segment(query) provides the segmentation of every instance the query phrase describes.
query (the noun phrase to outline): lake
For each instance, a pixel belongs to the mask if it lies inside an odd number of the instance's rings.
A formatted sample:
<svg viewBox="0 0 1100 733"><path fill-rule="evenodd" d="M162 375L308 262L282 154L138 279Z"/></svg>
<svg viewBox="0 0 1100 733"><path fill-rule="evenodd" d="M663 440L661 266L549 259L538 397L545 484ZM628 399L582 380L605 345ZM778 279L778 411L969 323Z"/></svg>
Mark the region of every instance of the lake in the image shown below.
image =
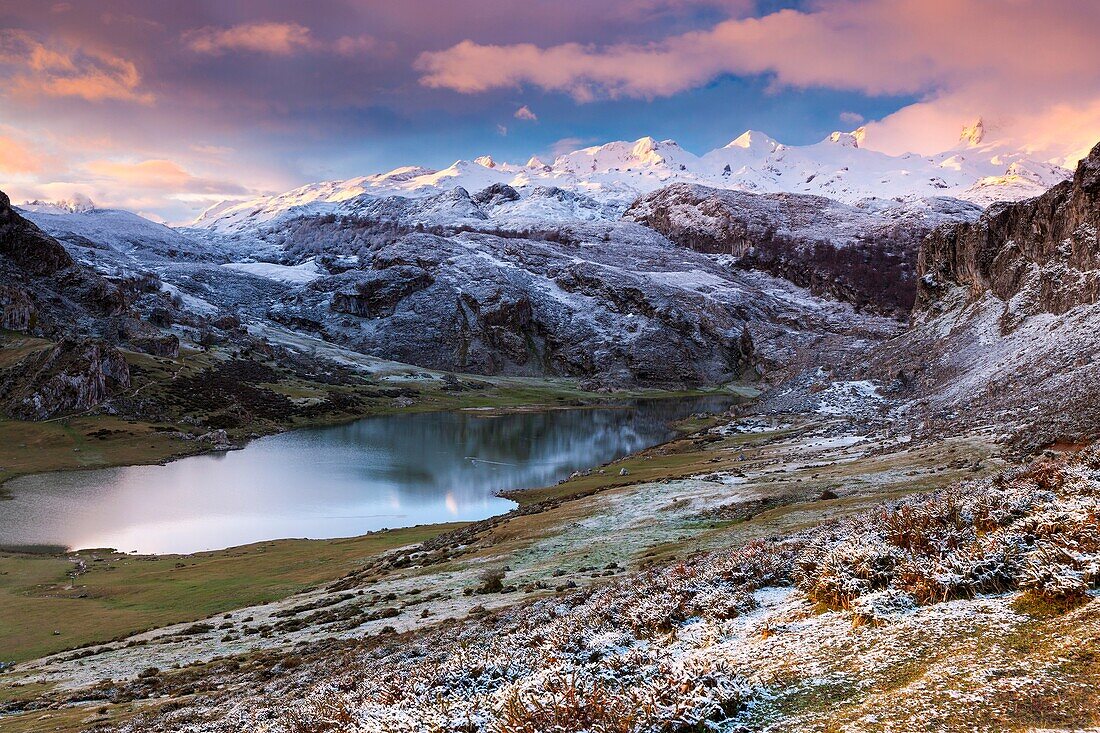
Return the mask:
<svg viewBox="0 0 1100 733"><path fill-rule="evenodd" d="M241 450L190 457L164 465L135 466L23 476L6 484L15 499L0 502L0 545L54 545L72 548L113 548L147 554L186 553L281 538L327 538L357 536L374 530L432 523L482 519L511 510L516 504L495 495L498 491L551 485L575 471L595 466L672 438L671 421L694 413L726 409L736 398L714 398L646 400L623 408L580 409L489 415L471 411L391 415L366 418L346 425L294 431L257 439Z"/></svg>

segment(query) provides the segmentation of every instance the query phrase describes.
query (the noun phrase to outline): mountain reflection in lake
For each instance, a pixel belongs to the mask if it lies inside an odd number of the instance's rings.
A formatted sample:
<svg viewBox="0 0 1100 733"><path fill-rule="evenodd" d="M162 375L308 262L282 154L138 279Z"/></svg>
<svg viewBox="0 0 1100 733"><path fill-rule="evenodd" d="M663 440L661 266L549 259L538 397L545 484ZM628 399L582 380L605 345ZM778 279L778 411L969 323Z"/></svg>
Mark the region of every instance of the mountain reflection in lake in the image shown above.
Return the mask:
<svg viewBox="0 0 1100 733"><path fill-rule="evenodd" d="M494 495L497 491L553 484L573 471L597 465L671 438L669 421L698 411L723 409L732 402L728 397L698 400L651 400L627 409L610 408L532 412L487 417L474 412L445 412L372 417L342 426L301 430L258 439L240 451L191 457L162 466L138 466L26 476L8 484L15 500L0 502L0 545L54 544L74 548L107 547L151 553L190 552L287 537L329 538L357 535L382 528L483 518L508 511L515 504Z"/></svg>

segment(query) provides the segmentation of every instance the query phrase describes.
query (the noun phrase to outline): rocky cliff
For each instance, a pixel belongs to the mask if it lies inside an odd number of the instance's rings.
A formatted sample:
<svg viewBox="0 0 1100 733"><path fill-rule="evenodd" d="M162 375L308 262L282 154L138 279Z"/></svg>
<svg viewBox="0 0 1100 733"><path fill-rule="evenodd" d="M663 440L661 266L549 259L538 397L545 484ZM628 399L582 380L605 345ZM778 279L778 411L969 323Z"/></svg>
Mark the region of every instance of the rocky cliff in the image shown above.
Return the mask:
<svg viewBox="0 0 1100 733"><path fill-rule="evenodd" d="M1100 435L1100 396L1096 388L1100 374L1096 358L1100 349L1100 151L1099 144L1078 165L1074 177L1033 200L991 207L977 222L938 229L925 240L918 257L919 286L911 330L877 350L870 360L872 375L894 380L895 392L919 408L933 429L956 430L964 423L996 426L1008 439L1027 451L1059 442L1075 442Z"/></svg>
<svg viewBox="0 0 1100 733"><path fill-rule="evenodd" d="M785 193L762 194L714 189L696 185L675 184L638 199L624 214L624 218L654 228L678 244L700 252L731 256L738 267L764 271L810 289L814 294L836 298L879 313L904 317L912 307L916 289L915 266L920 242L927 233L942 223L974 220L982 210L975 205L947 198L917 199L901 201L869 199L852 206L818 196Z"/></svg>
<svg viewBox="0 0 1100 733"><path fill-rule="evenodd" d="M13 366L0 371L0 403L8 414L21 419L40 420L68 413L85 411L97 406L120 391L130 386L130 373L127 363L119 351L100 342L88 340L78 341L64 340L58 343L32 353Z"/></svg>
<svg viewBox="0 0 1100 733"><path fill-rule="evenodd" d="M1005 303L1004 329L1011 329L1025 317L1039 313L1063 314L1077 306L1095 303L1100 295L1100 245L1097 233L1100 222L1100 144L1079 165L1072 179L1057 185L1038 198L1020 202L994 205L973 224L937 229L922 246L918 260L919 287L917 309L934 312L945 294L953 288L963 287L974 300L988 293Z"/></svg>

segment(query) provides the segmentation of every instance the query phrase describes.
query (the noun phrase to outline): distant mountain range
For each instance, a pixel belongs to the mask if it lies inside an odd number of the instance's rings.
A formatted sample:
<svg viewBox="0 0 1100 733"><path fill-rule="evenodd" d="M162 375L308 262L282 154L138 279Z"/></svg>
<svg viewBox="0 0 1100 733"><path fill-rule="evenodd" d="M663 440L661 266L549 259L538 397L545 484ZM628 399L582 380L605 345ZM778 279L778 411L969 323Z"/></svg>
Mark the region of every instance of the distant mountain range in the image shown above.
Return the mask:
<svg viewBox="0 0 1100 733"><path fill-rule="evenodd" d="M795 193L820 195L852 205L869 198L888 199L951 197L985 205L995 201L1031 198L1071 176L1069 170L1028 157L1026 152L988 138L981 120L965 127L956 146L930 157L911 153L893 156L863 147L864 129L833 133L819 143L803 146L784 145L762 132L747 131L723 147L698 157L671 140L616 141L563 154L547 164L535 156L522 165L498 162L487 156L458 161L443 170L409 166L373 175L306 185L281 194L242 201L224 201L204 211L191 226L224 232L238 232L269 224L286 216L355 212L366 199L397 196L420 198L461 187L472 193L496 184L511 186L520 196L509 208L512 215L523 214L527 199L537 191L541 201L529 214L536 219L616 218L638 197L673 183L691 183L715 188L761 193ZM575 194L568 206L545 207L545 189L559 189Z"/></svg>

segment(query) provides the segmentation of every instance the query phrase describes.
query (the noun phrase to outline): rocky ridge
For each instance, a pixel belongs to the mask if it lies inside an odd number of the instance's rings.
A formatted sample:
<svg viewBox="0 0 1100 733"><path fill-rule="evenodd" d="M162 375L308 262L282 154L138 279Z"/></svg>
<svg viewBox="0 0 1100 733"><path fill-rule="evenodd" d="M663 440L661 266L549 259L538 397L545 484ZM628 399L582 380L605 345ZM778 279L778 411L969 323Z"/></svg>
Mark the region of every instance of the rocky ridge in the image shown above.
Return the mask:
<svg viewBox="0 0 1100 733"><path fill-rule="evenodd" d="M934 228L947 222L973 221L982 212L979 206L948 198L895 200L867 199L855 207L818 196L786 193L760 194L714 189L696 185L674 184L637 199L623 215L624 219L645 224L683 246L704 253L730 255L739 267L761 270L786 279L819 295L837 298L881 313L904 317L912 307L916 289L916 259L921 240Z"/></svg>

